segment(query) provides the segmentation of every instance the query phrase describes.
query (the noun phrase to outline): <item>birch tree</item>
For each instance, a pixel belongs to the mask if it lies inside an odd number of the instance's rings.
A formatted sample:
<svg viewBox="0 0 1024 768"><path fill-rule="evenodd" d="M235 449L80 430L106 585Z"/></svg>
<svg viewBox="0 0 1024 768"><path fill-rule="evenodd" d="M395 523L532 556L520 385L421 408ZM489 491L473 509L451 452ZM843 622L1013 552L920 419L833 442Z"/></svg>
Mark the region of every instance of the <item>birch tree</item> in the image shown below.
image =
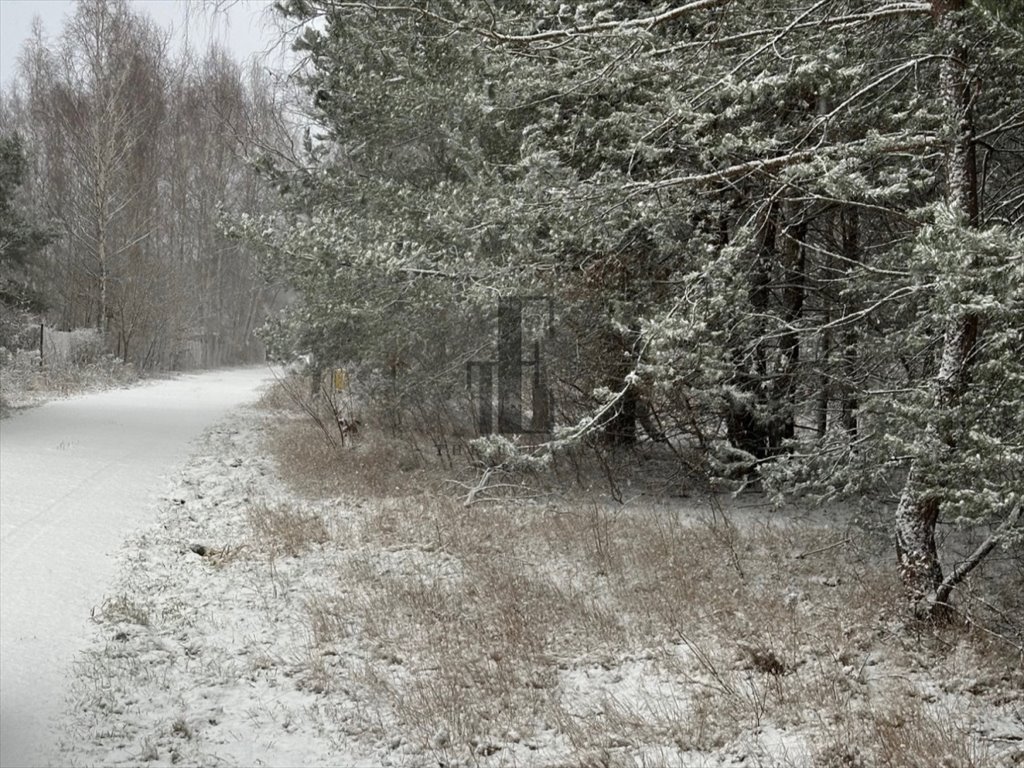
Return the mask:
<svg viewBox="0 0 1024 768"><path fill-rule="evenodd" d="M80 5L68 25L62 59L55 72L57 88L51 91L49 102L41 105L39 117L58 127L64 157L81 192L72 198L73 207L59 212L77 253L89 255L80 265L95 283L95 326L106 335L113 317L112 296L115 284L126 279L132 255L152 233L151 198L162 92L155 82L165 42L139 18L131 16L126 5L94 0Z"/></svg>
<svg viewBox="0 0 1024 768"><path fill-rule="evenodd" d="M197 67L188 55L177 61L171 55L166 37L122 0L89 0L78 5L56 47L45 40L39 28L23 50L21 76L15 83L15 117L35 160L27 181L39 206L57 223L60 236L44 251L52 320L64 329L92 325L103 334L110 352L144 368L262 360L263 349L251 333L267 310L272 292L255 273L253 247L222 235L220 222L264 207L270 189L255 173L249 143L272 150L288 140L276 116L273 90L265 77L251 79L221 51L211 50Z"/></svg>

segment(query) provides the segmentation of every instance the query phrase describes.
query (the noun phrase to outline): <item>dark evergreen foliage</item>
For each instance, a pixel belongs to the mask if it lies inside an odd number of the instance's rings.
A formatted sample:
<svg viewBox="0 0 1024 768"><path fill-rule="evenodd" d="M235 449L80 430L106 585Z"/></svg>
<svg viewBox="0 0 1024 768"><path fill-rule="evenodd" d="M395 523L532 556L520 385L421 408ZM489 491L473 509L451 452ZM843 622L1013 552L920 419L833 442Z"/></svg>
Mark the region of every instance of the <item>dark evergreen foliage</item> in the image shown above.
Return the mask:
<svg viewBox="0 0 1024 768"><path fill-rule="evenodd" d="M33 257L53 239L51 233L28 218L17 200L17 191L24 183L27 170L27 159L22 139L17 133L0 136L0 346L7 346L19 332L25 312L42 310L43 299L34 288L32 279Z"/></svg>

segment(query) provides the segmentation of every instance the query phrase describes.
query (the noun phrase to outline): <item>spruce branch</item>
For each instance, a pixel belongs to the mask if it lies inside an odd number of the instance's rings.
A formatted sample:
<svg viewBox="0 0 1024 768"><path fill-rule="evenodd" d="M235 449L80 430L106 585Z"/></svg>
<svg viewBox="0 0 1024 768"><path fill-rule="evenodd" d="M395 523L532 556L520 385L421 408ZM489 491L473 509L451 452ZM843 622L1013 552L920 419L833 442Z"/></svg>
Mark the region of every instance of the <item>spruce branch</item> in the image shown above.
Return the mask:
<svg viewBox="0 0 1024 768"><path fill-rule="evenodd" d="M330 4L332 8L418 16L431 19L457 30L467 31L502 44L528 44L568 39L574 37L607 33L615 33L638 29L651 29L696 11L727 5L735 0L695 0L656 14L634 18L601 22L579 26L568 27L521 35L504 33L494 30L493 9L491 28L476 27L423 8L407 5L378 4L367 2L338 2Z"/></svg>
<svg viewBox="0 0 1024 768"><path fill-rule="evenodd" d="M909 138L897 135L836 145L828 148L815 148L795 151L773 157L755 159L710 172L673 177L653 182L636 182L626 185L626 189L633 192L652 192L680 186L699 186L711 183L730 181L759 173L768 173L781 170L820 158L827 157L834 163L853 158L865 158L883 154L895 154L937 146L940 142L934 137L923 137Z"/></svg>

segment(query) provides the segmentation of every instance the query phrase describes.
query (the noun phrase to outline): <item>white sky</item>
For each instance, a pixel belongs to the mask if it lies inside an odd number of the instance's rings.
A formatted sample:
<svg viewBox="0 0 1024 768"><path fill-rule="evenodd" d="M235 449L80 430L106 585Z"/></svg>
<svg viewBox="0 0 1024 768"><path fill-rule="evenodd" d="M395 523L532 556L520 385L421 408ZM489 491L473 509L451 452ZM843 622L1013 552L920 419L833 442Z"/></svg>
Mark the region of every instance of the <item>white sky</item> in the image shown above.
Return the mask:
<svg viewBox="0 0 1024 768"><path fill-rule="evenodd" d="M223 4L223 8L215 13L198 0L128 0L136 11L149 14L165 29L172 30L178 46L183 46L186 38L194 51L202 52L211 38L224 43L239 61L266 54L266 62L271 66L280 61L282 51L276 47L280 37L266 13L273 0L235 0ZM29 37L33 17L38 15L42 21L47 38L55 42L62 31L65 20L74 10L74 0L0 0L0 87L7 88L15 77L18 57L25 39Z"/></svg>

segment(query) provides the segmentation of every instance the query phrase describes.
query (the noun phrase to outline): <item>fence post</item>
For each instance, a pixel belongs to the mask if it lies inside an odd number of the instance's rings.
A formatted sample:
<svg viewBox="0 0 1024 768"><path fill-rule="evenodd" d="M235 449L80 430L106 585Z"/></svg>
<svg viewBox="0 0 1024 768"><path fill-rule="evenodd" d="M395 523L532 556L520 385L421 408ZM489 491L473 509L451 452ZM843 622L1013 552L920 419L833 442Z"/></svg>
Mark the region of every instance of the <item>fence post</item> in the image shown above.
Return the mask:
<svg viewBox="0 0 1024 768"><path fill-rule="evenodd" d="M41 369L44 364L44 331L45 325L41 321L40 325L39 338L39 343L40 361L39 363Z"/></svg>
<svg viewBox="0 0 1024 768"><path fill-rule="evenodd" d="M534 341L534 371L531 398L532 407L531 432L551 432L553 427L551 398L547 378L547 373L544 367L540 339Z"/></svg>

